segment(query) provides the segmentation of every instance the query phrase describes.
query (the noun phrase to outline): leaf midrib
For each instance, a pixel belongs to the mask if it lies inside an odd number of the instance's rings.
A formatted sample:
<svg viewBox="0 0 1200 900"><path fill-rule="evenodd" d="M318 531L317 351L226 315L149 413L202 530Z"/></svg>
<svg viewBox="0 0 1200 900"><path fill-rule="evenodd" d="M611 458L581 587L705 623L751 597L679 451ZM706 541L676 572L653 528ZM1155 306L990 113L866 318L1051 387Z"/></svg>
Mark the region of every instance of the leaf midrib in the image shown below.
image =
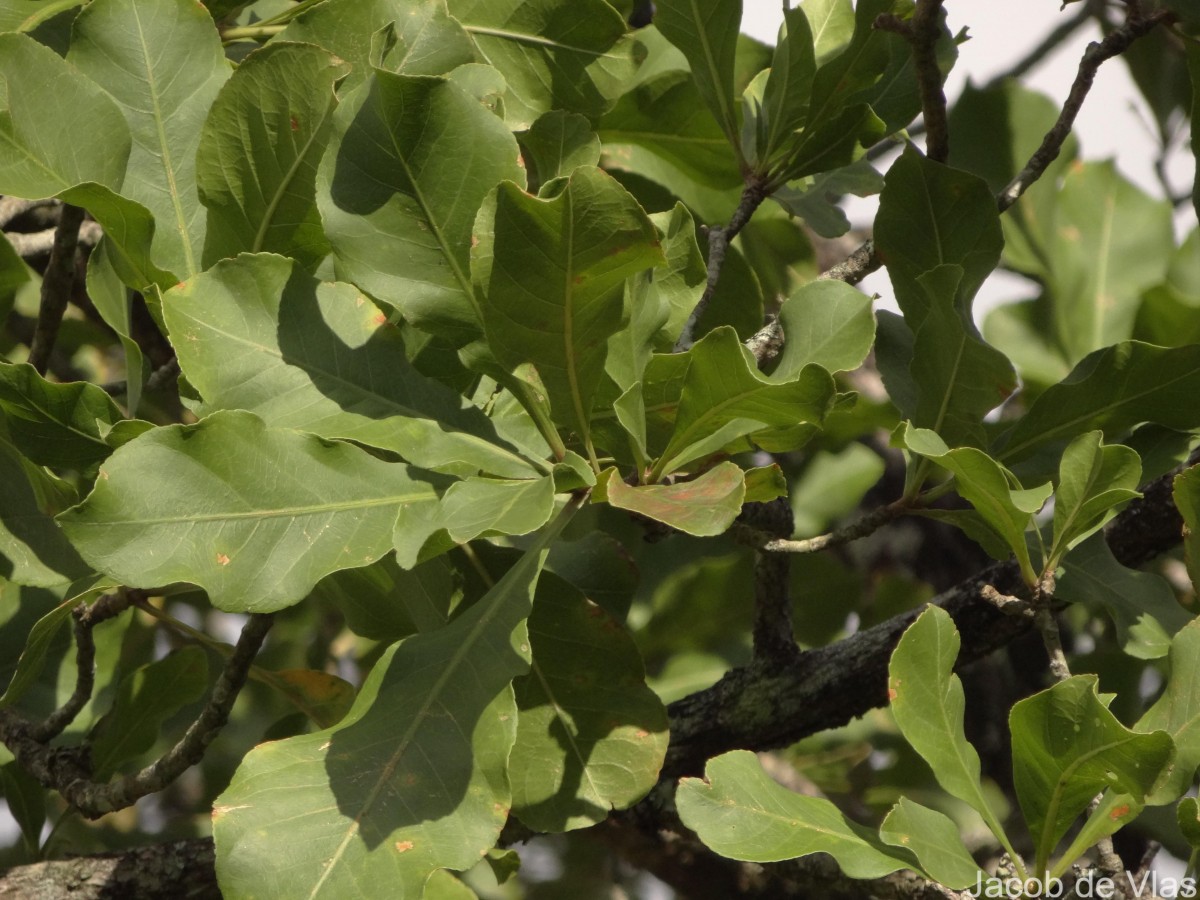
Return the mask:
<svg viewBox="0 0 1200 900"><path fill-rule="evenodd" d="M188 277L198 274L186 219L172 163L164 125L164 118L154 72L150 62L150 54L137 4L131 2L130 9L136 23L139 43L141 47L147 82L152 108L152 116L154 123L165 176L176 219L176 229L181 239Z"/></svg>
<svg viewBox="0 0 1200 900"><path fill-rule="evenodd" d="M370 508L433 499L437 496L431 488L414 494L389 495L385 497L317 504L310 504L264 509L139 519L109 519L102 521L91 521L79 519L72 522L72 527L102 527L186 524L205 522L219 522L233 520L260 520L276 518L296 518L327 513Z"/></svg>

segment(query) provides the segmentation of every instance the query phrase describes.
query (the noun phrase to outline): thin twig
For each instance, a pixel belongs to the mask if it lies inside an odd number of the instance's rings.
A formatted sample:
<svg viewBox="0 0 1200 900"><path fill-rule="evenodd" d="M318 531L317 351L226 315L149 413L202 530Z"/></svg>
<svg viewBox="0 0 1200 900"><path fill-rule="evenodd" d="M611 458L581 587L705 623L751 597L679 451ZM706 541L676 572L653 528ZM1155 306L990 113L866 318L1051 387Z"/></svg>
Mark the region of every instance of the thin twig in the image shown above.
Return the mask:
<svg viewBox="0 0 1200 900"><path fill-rule="evenodd" d="M205 708L177 743L159 759L136 774L105 785L89 785L79 797L69 798L88 818L96 818L108 812L130 806L143 796L160 791L203 758L205 751L227 722L230 712L246 681L249 669L273 623L273 614L252 614L243 628L236 645L213 689Z"/></svg>
<svg viewBox="0 0 1200 900"><path fill-rule="evenodd" d="M1129 17L1125 24L1112 32L1101 41L1089 44L1079 64L1077 75L1057 120L1023 169L997 197L1001 213L1010 208L1031 185L1038 180L1060 153L1063 145L1070 134L1075 120L1092 86L1099 67L1106 61L1122 53L1139 38L1147 34L1160 24L1174 21L1175 15L1168 10L1160 10L1148 16L1137 15L1137 8L1131 7Z"/></svg>
<svg viewBox="0 0 1200 900"><path fill-rule="evenodd" d="M675 345L675 352L687 351L693 345L696 327L709 305L715 293L723 265L730 243L745 226L768 195L767 183L758 176L750 176L743 191L739 204L727 226L709 229L708 244L707 278L704 292L688 318Z"/></svg>
<svg viewBox="0 0 1200 900"><path fill-rule="evenodd" d="M790 553L803 554L812 553L840 546L867 536L889 522L902 515L910 508L910 501L899 500L874 510L842 528L811 538L796 540L773 537L759 530L735 524L740 537L758 549L775 553Z"/></svg>
<svg viewBox="0 0 1200 900"><path fill-rule="evenodd" d="M49 253L53 248L57 229L50 228L35 232L4 232L4 236L20 257L26 259ZM93 248L104 234L98 222L88 220L84 222L80 228L78 239L79 244Z"/></svg>
<svg viewBox="0 0 1200 900"><path fill-rule="evenodd" d="M85 214L83 208L64 204L60 221L56 230L54 242L43 278L39 313L29 352L28 362L41 374L45 373L73 287L76 275L76 255L79 233Z"/></svg>
<svg viewBox="0 0 1200 900"><path fill-rule="evenodd" d="M92 604L82 603L72 610L72 615L75 620L74 633L76 648L76 684L72 694L64 704L49 715L44 721L33 726L30 731L30 737L42 743L48 743L59 735L70 725L92 696L94 685L95 646L93 632L96 626L121 614L130 604L123 592L103 595Z"/></svg>
<svg viewBox="0 0 1200 900"><path fill-rule="evenodd" d="M1035 620L1048 656L1050 671L1057 681L1064 681L1070 678L1071 674L1062 643L1060 631L1053 607L1053 595L1055 584L1054 574L1051 572L1044 575L1034 591L1034 607L1036 611Z"/></svg>
<svg viewBox="0 0 1200 900"><path fill-rule="evenodd" d="M942 82L942 76L937 58L937 44L941 31L939 16L944 0L918 0L910 23L892 14L879 15L874 23L876 28L894 32L904 37L912 46L914 67L917 77L926 132L926 153L929 158L944 163L949 156L949 135L947 119L947 103Z"/></svg>
<svg viewBox="0 0 1200 900"><path fill-rule="evenodd" d="M1174 21L1174 14L1161 10L1144 18L1132 15L1125 25L1109 34L1102 42L1090 44L1082 57L1075 82L1057 120L1019 175L996 197L998 209L1002 213L1008 210L1025 191L1043 175L1046 169L1057 156L1070 133L1075 119L1092 85L1097 70L1102 63L1126 50L1134 41L1148 33L1157 25ZM842 262L831 267L819 276L819 280L836 280L855 285L882 265L872 239L867 239ZM761 347L771 347L779 339L768 333L781 328L776 321L757 334L747 346L752 352Z"/></svg>
<svg viewBox="0 0 1200 900"><path fill-rule="evenodd" d="M160 791L203 758L206 748L223 728L273 620L271 614L253 614L243 628L236 645L214 687L205 707L180 740L159 759L136 774L102 784L92 781L87 746L72 748L52 747L37 737L41 728L10 707L0 709L0 739L26 771L45 786L58 791L65 800L85 817L94 819L131 805L143 796Z"/></svg>

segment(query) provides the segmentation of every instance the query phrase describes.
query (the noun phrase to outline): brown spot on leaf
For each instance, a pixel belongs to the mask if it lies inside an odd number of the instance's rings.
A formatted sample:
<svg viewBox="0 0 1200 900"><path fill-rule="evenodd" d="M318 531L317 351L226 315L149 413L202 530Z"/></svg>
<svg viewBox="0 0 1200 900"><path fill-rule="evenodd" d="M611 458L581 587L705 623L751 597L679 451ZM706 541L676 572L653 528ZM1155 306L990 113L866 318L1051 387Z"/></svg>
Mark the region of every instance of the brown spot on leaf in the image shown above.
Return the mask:
<svg viewBox="0 0 1200 900"><path fill-rule="evenodd" d="M295 116L290 116L290 127L293 132L297 132L299 129L299 122Z"/></svg>
<svg viewBox="0 0 1200 900"><path fill-rule="evenodd" d="M216 556L216 561L219 565L224 566L228 565L230 563L230 559L227 555L219 552Z"/></svg>
<svg viewBox="0 0 1200 900"><path fill-rule="evenodd" d="M398 853L403 853L413 849L414 845L413 841L398 841L393 845Z"/></svg>
<svg viewBox="0 0 1200 900"><path fill-rule="evenodd" d="M889 702L895 700L898 695L894 689L890 688L888 690L888 696Z"/></svg>
<svg viewBox="0 0 1200 900"><path fill-rule="evenodd" d="M1112 810L1109 814L1110 819L1117 821L1126 815L1130 812L1130 808L1128 804L1122 804Z"/></svg>
<svg viewBox="0 0 1200 900"><path fill-rule="evenodd" d="M371 323L377 327L381 327L387 323L387 316L381 311L377 311L371 318Z"/></svg>
<svg viewBox="0 0 1200 900"><path fill-rule="evenodd" d="M649 737L649 732L644 729L639 729L634 735L639 739L644 739Z"/></svg>

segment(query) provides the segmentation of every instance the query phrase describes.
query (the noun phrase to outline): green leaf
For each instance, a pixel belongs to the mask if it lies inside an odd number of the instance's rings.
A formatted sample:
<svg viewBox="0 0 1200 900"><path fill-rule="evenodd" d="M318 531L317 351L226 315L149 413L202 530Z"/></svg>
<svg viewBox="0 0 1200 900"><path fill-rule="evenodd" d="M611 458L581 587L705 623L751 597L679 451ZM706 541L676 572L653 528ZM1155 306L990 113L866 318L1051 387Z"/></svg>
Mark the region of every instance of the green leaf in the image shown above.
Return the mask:
<svg viewBox="0 0 1200 900"><path fill-rule="evenodd" d="M1162 805L1173 801L1191 788L1200 762L1200 620L1192 620L1180 628L1171 641L1169 655L1169 674L1164 692L1135 725L1136 730L1144 732L1166 731L1175 742L1176 752L1172 769L1157 785L1147 800L1147 805Z"/></svg>
<svg viewBox="0 0 1200 900"><path fill-rule="evenodd" d="M585 117L560 110L553 110L540 116L520 138L527 166L531 163L539 185L544 186L554 179L569 176L578 167L596 167L600 157L600 140Z"/></svg>
<svg viewBox="0 0 1200 900"><path fill-rule="evenodd" d="M334 136L319 169L317 183L318 206L335 255L337 275L398 310L416 327L463 343L478 336L481 324L468 270L472 230L480 204L497 183L505 179L525 184L516 141L502 122L457 85L438 79L378 72L344 98L334 115Z"/></svg>
<svg viewBox="0 0 1200 900"><path fill-rule="evenodd" d="M1173 479L1173 497L1177 508L1184 521L1183 537L1185 558L1190 578L1194 586L1200 584L1200 466L1191 466Z"/></svg>
<svg viewBox="0 0 1200 900"><path fill-rule="evenodd" d="M575 430L591 453L590 420L598 389L603 379L608 338L621 329L625 278L664 262L657 230L631 195L599 168L575 169L561 192L549 200L531 197L510 181L501 184L495 197L494 224L481 215L472 256L472 273L483 299L483 320L490 348L501 365L511 369L525 362L534 363L547 394L556 422Z"/></svg>
<svg viewBox="0 0 1200 900"><path fill-rule="evenodd" d="M764 88L761 114L766 123L767 141L758 161L765 162L790 140L793 134L805 125L808 119L809 105L816 65L813 36L804 8L784 10L784 20L776 46L769 75Z"/></svg>
<svg viewBox="0 0 1200 900"><path fill-rule="evenodd" d="M389 554L370 566L336 572L320 580L312 596L326 600L342 612L351 631L366 638L391 643L417 632L433 631L448 622L452 605L461 599L460 579L445 558L431 560L410 570L401 569L393 555Z"/></svg>
<svg viewBox="0 0 1200 900"><path fill-rule="evenodd" d="M88 296L103 320L116 332L123 349L127 384L125 400L131 416L136 414L142 393L145 363L140 347L132 336L132 298L129 290L122 280L113 258L119 251L106 235L93 250L88 259L85 284Z"/></svg>
<svg viewBox="0 0 1200 900"><path fill-rule="evenodd" d="M165 0L149 5L132 0L97 0L84 8L75 21L68 61L107 92L124 113L133 141L121 194L149 209L157 225L152 244L155 262L165 268L189 276L199 271L204 237L203 213L196 188L196 155L205 116L230 72L212 19L200 5L186 0Z"/></svg>
<svg viewBox="0 0 1200 900"><path fill-rule="evenodd" d="M734 96L734 77L737 42L742 16L742 0L661 0L656 6L655 25L661 33L686 56L700 94L733 147L740 147L738 135L740 130Z"/></svg>
<svg viewBox="0 0 1200 900"><path fill-rule="evenodd" d="M254 412L270 426L293 428L391 450L422 467L465 474L484 471L509 478L536 475L535 468L501 438L483 412L442 384L420 374L408 362L402 336L375 305L349 284L319 282L292 260L263 253L224 261L164 296L164 314L184 375L204 399L203 412L238 408Z"/></svg>
<svg viewBox="0 0 1200 900"><path fill-rule="evenodd" d="M36 859L41 845L41 835L46 822L46 789L18 763L12 762L0 767L0 795L6 804L9 814L20 829L24 846L29 859Z"/></svg>
<svg viewBox="0 0 1200 900"><path fill-rule="evenodd" d="M708 760L704 778L681 778L676 799L681 820L711 849L725 857L756 862L774 862L823 852L832 855L844 873L853 878L874 878L915 866L907 852L886 846L870 830L849 820L829 800L795 794L772 780L763 770L755 754L741 749Z"/></svg>
<svg viewBox="0 0 1200 900"><path fill-rule="evenodd" d="M793 481L790 496L795 526L794 533L802 537L817 535L829 529L839 520L855 511L865 495L883 476L886 464L879 454L861 443L853 442L836 453L822 451L814 452L799 478Z"/></svg>
<svg viewBox="0 0 1200 900"><path fill-rule="evenodd" d="M1037 850L1036 872L1045 871L1048 858L1072 824L1101 790L1130 795L1135 802L1143 802L1170 763L1175 746L1165 730L1143 735L1125 728L1098 697L1096 675L1073 676L1040 693L1017 703L1010 713L1015 789Z"/></svg>
<svg viewBox="0 0 1200 900"><path fill-rule="evenodd" d="M790 154L786 165L777 177L777 181L790 181L820 173L836 170L850 165L861 157L864 149L878 142L885 135L885 125L866 103L858 103L842 109L832 118L815 120L812 126L805 129L796 149Z"/></svg>
<svg viewBox="0 0 1200 900"><path fill-rule="evenodd" d="M460 65L476 62L471 41L462 26L447 13L445 0L331 0L313 5L291 21L277 40L317 44L350 64L350 71L342 87L344 92L371 76L372 65L380 65L389 71L413 75L445 75ZM384 60L372 57L372 42L378 32L388 28L395 43Z"/></svg>
<svg viewBox="0 0 1200 900"><path fill-rule="evenodd" d="M1017 383L1012 365L1001 353L980 339L973 324L956 305L965 271L959 265L937 266L917 279L919 287L925 291L928 307L915 332L910 372L917 391L917 403L912 417L913 425L937 432L949 446L982 446L987 443L982 421L985 415L1000 404L1015 390Z"/></svg>
<svg viewBox="0 0 1200 900"><path fill-rule="evenodd" d="M451 548L455 544L463 544L482 536L528 534L544 525L553 512L555 488L552 475L533 480L499 480L471 478L451 484L435 507L417 504L402 508L394 525L394 543L400 565L409 568Z"/></svg>
<svg viewBox="0 0 1200 900"><path fill-rule="evenodd" d="M52 516L74 501L73 492L63 491L63 485L42 469L27 461L9 441L5 432L4 419L0 416L0 576L17 584L44 587L56 585L84 576L90 569L55 522Z"/></svg>
<svg viewBox="0 0 1200 900"><path fill-rule="evenodd" d="M200 200L208 210L203 260L206 268L220 259L244 252L274 251L294 258L307 267L314 267L329 252L315 204L316 168L330 133L330 117L335 106L334 84L349 70L346 64L326 51L309 45L274 43L248 56L217 95L200 134L196 173Z"/></svg>
<svg viewBox="0 0 1200 900"><path fill-rule="evenodd" d="M771 197L791 215L802 218L809 227L821 237L832 238L839 237L849 231L850 223L840 205L840 198L847 194L864 197L879 193L884 185L883 178L867 159L860 159L848 165L807 178L779 189Z"/></svg>
<svg viewBox="0 0 1200 900"><path fill-rule="evenodd" d="M1142 292L1164 279L1174 246L1170 202L1151 198L1119 175L1112 161L1086 163L1067 169L1056 197L1039 251L1042 259L1054 261L1033 274L1044 278L1054 337L1068 363L1074 364L1088 354L1131 337Z"/></svg>
<svg viewBox="0 0 1200 900"><path fill-rule="evenodd" d="M1161 348L1135 341L1128 341L1088 354L1067 377L1041 394L1001 441L999 459L1016 462L1040 446L1068 441L1091 430L1102 430L1106 436L1116 436L1143 422L1153 422L1183 432L1200 425L1200 408L1192 400L1200 390L1200 346Z"/></svg>
<svg viewBox="0 0 1200 900"><path fill-rule="evenodd" d="M426 878L437 868L466 869L477 863L498 838L512 801L506 765L515 738L517 712L510 681L529 670L530 648L525 622L546 552L570 515L564 513L481 600L445 627L390 646L373 668L346 719L325 731L260 745L245 757L230 786L213 805L219 886L226 897L277 895L373 899L382 884L393 898L420 898Z"/></svg>
<svg viewBox="0 0 1200 900"><path fill-rule="evenodd" d="M923 870L933 881L952 889L964 889L975 885L983 874L965 847L955 822L943 813L923 806L902 796L881 824L880 837L885 844L907 850L915 855Z"/></svg>
<svg viewBox="0 0 1200 900"><path fill-rule="evenodd" d="M878 101L874 88L888 69L895 44L886 33L874 26L879 15L892 12L896 0L858 0L852 14L853 25L849 38L836 53L829 53L825 48L842 42L846 20L844 7L836 15L835 35L831 42L822 31L828 21L821 3L811 8L807 3L803 8L811 17L818 68L814 76L808 119L811 123L831 123L843 118L852 106L864 109ZM883 133L884 123L878 120L879 136ZM809 134L805 142L812 141Z"/></svg>
<svg viewBox="0 0 1200 900"><path fill-rule="evenodd" d="M779 313L779 321L785 336L784 346L771 377L774 381L787 380L798 375L806 365L815 364L832 373L855 370L863 363L874 341L875 329L871 298L841 281L811 281L797 290L783 303Z"/></svg>
<svg viewBox="0 0 1200 900"><path fill-rule="evenodd" d="M974 748L966 739L964 729L965 700L962 684L954 670L960 647L960 638L951 616L939 607L930 606L906 630L892 655L889 666L888 689L891 709L901 733L918 754L928 763L937 782L945 791L973 808L1009 853L1014 853L999 818L982 790L980 760Z"/></svg>
<svg viewBox="0 0 1200 900"><path fill-rule="evenodd" d="M443 498L442 505L443 520L450 539L460 545L484 535L499 534L521 535L535 531L548 521L554 507L554 479L548 476L540 479L520 481L496 481L484 479L468 479L451 486Z"/></svg>
<svg viewBox="0 0 1200 900"><path fill-rule="evenodd" d="M743 502L768 502L775 499L788 496L788 489L787 482L779 465L774 463L768 466L749 469L744 472L744 477L746 492Z"/></svg>
<svg viewBox="0 0 1200 900"><path fill-rule="evenodd" d="M153 747L165 722L176 712L204 695L208 682L208 669L205 651L197 646L185 646L152 663L138 668L120 681L111 710L97 722L89 737L93 770L98 780L107 780L123 762L135 759Z"/></svg>
<svg viewBox="0 0 1200 900"><path fill-rule="evenodd" d="M6 86L0 104L5 114L0 122L0 192L30 199L52 196L81 183L92 182L115 189L121 186L131 145L129 128L116 104L100 89L50 49L23 34L0 34L0 81ZM78 128L104 142L104 153L86 152L72 136Z"/></svg>
<svg viewBox="0 0 1200 900"><path fill-rule="evenodd" d="M643 664L631 636L601 608L557 578L543 579L528 625L533 657L531 672L513 682L518 710L516 742L509 760L509 776L513 785L513 812L529 827L542 832L558 832L591 826L605 820L612 810L628 808L655 786L667 747L667 717L662 703L646 685Z"/></svg>
<svg viewBox="0 0 1200 900"><path fill-rule="evenodd" d="M555 108L581 114L593 119L607 110L632 78L645 52L635 39L625 34L626 24L619 14L604 0L449 0L449 10L472 37L478 54L502 73L509 86L505 99L505 118L513 129L525 129L541 114Z"/></svg>
<svg viewBox="0 0 1200 900"><path fill-rule="evenodd" d="M1055 495L1052 558L1061 554L1098 529L1125 503L1142 495L1137 490L1142 474L1141 459L1135 451L1123 445L1104 445L1101 432L1093 431L1076 438L1065 450L1060 464L1058 485Z"/></svg>
<svg viewBox="0 0 1200 900"><path fill-rule="evenodd" d="M434 871L426 882L421 896L422 900L478 900L476 893L466 884L444 869Z"/></svg>
<svg viewBox="0 0 1200 900"><path fill-rule="evenodd" d="M834 384L828 372L816 365L807 365L787 381L776 381L760 374L752 357L739 340L732 328L722 327L709 333L692 347L671 436L654 469L652 480L679 469L691 462L715 452L736 438L770 427L793 426L802 423L820 425L834 398Z"/></svg>
<svg viewBox="0 0 1200 900"><path fill-rule="evenodd" d="M157 428L124 445L108 460L89 498L59 517L64 530L84 558L126 585L146 588L187 580L205 589L214 605L227 611L262 612L280 609L305 597L320 578L335 570L371 564L391 547L390 528L402 506L435 500L434 489L407 466L383 462L355 447L284 429L269 429L251 412L219 412L194 425Z"/></svg>
<svg viewBox="0 0 1200 900"><path fill-rule="evenodd" d="M610 160L623 161L635 171L653 179L655 173L642 164L648 155L707 188L722 190L739 187L741 179L726 136L705 109L696 82L687 72L669 71L642 82L618 101L614 108L598 121L597 131Z"/></svg>
<svg viewBox="0 0 1200 900"><path fill-rule="evenodd" d="M1056 598L1069 602L1078 602L1092 609L1103 607L1115 624L1120 647L1126 654L1139 659L1155 659L1166 655L1172 635L1191 620L1191 614L1180 605L1170 584L1159 575L1127 568L1116 560L1103 535L1094 535L1070 551L1063 559L1055 590Z"/></svg>
<svg viewBox="0 0 1200 900"><path fill-rule="evenodd" d="M887 268L908 325L916 332L932 302L919 283L920 276L940 266L960 266L963 273L956 292L960 311L969 312L969 300L998 263L1003 243L996 203L986 183L979 178L925 158L910 145L886 174L874 231L877 250Z"/></svg>
<svg viewBox="0 0 1200 900"><path fill-rule="evenodd" d="M642 378L653 352L671 352L684 324L703 292L707 277L705 261L696 239L695 222L683 203L676 203L670 212L655 214L651 218L659 232L665 264L633 276L626 284L625 304L629 312L629 323L609 339L606 370L620 389L627 390Z"/></svg>
<svg viewBox="0 0 1200 900"><path fill-rule="evenodd" d="M1008 545L1016 556L1026 583L1033 584L1037 580L1026 541L1026 532L1032 523L1034 514L1039 511L1052 492L1052 486L1049 482L1036 488L1023 490L1014 475L994 459L978 449L967 447L950 450L939 436L930 430L914 428L905 422L893 435L893 441L912 452L935 462L956 476L955 488Z"/></svg>
<svg viewBox="0 0 1200 900"><path fill-rule="evenodd" d="M0 363L0 408L4 412L9 436L15 446L34 464L53 467L83 469L106 458L113 451L101 433L124 419L122 414L110 398L97 386L81 382L58 384L44 380L31 365Z"/></svg>
<svg viewBox="0 0 1200 900"><path fill-rule="evenodd" d="M1177 823L1185 839L1192 849L1192 857L1188 865L1188 871L1194 871L1196 855L1200 848L1200 802L1196 798L1188 797L1181 800L1177 808Z"/></svg>
<svg viewBox="0 0 1200 900"><path fill-rule="evenodd" d="M607 501L610 505L643 515L694 536L707 537L723 534L740 513L746 490L743 471L733 462L723 462L696 478L671 484L628 485L613 473L607 484Z"/></svg>

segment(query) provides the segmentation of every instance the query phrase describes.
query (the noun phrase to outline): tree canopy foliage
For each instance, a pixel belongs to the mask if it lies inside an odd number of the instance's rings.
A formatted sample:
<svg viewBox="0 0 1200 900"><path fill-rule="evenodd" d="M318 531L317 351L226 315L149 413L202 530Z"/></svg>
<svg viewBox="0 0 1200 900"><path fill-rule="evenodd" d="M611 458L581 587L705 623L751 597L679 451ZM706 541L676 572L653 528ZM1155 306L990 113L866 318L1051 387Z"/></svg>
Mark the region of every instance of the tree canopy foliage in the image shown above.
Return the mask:
<svg viewBox="0 0 1200 900"><path fill-rule="evenodd" d="M957 897L990 880L1141 878L1158 843L1193 865L1200 850L1198 803L1186 797L1200 764L1200 635L1193 582L1200 569L1200 272L1200 194L1170 184L1165 158L1200 128L1200 14L1193 0L1085 0L1011 74L947 100L943 84L967 35L950 33L941 0L805 0L789 6L775 47L740 35L741 0L89 0L0 1L0 591L0 789L15 827L0 884L39 897L86 877L96 896L278 898L659 897L663 881L681 897ZM1121 56L1145 96L1161 151L1162 197L1145 193L1111 161L1083 161L1072 127L1100 66ZM1023 84L1028 68L1093 22L1101 26L1062 105ZM972 305L997 269L1021 277L1022 297L979 316ZM843 198L879 195L871 228L851 229ZM854 286L883 267L891 295L874 299Z"/></svg>

